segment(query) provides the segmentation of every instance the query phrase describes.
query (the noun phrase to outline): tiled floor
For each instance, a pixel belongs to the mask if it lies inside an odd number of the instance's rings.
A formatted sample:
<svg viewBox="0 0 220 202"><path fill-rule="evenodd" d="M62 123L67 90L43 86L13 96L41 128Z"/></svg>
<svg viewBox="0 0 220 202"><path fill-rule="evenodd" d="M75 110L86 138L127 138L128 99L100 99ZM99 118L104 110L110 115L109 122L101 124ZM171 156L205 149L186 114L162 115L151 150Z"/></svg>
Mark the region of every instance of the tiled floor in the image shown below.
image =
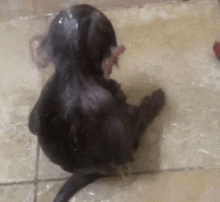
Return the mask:
<svg viewBox="0 0 220 202"><path fill-rule="evenodd" d="M102 179L88 186L74 197L72 198L71 202L79 201L82 202L118 202L185 202L220 202L220 173L219 169L211 169L209 170L198 171L173 172L154 174L135 175L123 180L120 178L112 178ZM61 185L61 182L56 183L52 182L50 183L39 183L39 189L38 202L50 201L55 195Z"/></svg>
<svg viewBox="0 0 220 202"><path fill-rule="evenodd" d="M115 9L120 7L121 8L128 8L134 5L137 6L142 6L146 4L151 4L177 1L181 2L183 0L127 0L54 0L1 0L0 3L0 21L18 17L20 16L35 15L42 15L50 13L57 12L62 8L64 8L68 7L73 4L80 3L91 4L96 7L103 10Z"/></svg>
<svg viewBox="0 0 220 202"><path fill-rule="evenodd" d="M88 201L99 202L143 202L215 202L220 201L220 144L220 62L215 58L212 48L214 41L220 39L220 11L216 0L190 1L180 3L147 5L143 7L121 8L111 10L107 9L105 13L113 23L118 37L118 43L126 45L126 51L120 61L120 68L114 71L112 77L120 82L131 103L138 103L141 97L160 87L166 92L167 103L165 108L146 133L142 139L140 147L135 155L135 162L129 165L132 172L137 174L124 177L102 179L90 185L73 197L72 202L84 202ZM38 96L43 84L50 74L51 69L41 72L31 63L28 47L28 42L31 36L37 33L44 33L48 23L48 19L32 19L28 18L0 23L0 59L1 63L0 84L1 88L0 95L0 138L0 196L2 202L39 202L52 201L59 188L69 174L49 162L37 146L37 139L27 130L27 117Z"/></svg>

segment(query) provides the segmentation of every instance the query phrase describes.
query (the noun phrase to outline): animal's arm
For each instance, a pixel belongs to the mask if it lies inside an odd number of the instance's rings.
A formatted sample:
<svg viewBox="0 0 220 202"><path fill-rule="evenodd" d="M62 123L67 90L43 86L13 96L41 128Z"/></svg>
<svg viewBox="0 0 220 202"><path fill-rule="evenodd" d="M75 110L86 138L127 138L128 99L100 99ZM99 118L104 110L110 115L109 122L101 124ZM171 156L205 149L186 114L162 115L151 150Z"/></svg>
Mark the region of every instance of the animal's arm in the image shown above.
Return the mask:
<svg viewBox="0 0 220 202"><path fill-rule="evenodd" d="M40 126L40 116L39 111L40 113L41 107L43 102L42 101L47 97L48 93L53 85L54 77L53 75L48 81L43 88L41 92L41 94L35 105L32 110L29 116L28 125L30 132L35 135L39 134Z"/></svg>

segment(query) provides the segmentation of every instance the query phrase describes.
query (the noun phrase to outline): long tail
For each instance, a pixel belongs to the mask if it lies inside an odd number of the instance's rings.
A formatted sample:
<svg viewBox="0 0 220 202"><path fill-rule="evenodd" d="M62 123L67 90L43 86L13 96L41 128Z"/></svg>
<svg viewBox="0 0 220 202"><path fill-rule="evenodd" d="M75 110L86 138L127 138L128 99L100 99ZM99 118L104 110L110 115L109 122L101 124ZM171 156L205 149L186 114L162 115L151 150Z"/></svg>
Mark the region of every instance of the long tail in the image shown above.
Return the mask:
<svg viewBox="0 0 220 202"><path fill-rule="evenodd" d="M93 182L97 179L101 177L101 175L97 174L73 174L63 186L59 192L54 200L54 202L68 202L69 199L78 191L87 185Z"/></svg>

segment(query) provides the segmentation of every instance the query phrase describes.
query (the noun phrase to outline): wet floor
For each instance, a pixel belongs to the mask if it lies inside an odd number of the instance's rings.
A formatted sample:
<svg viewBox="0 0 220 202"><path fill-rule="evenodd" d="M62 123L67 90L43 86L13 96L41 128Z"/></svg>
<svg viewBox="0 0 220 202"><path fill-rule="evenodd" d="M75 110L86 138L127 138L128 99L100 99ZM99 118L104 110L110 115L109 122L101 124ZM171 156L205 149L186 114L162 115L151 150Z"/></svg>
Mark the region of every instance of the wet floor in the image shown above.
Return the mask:
<svg viewBox="0 0 220 202"><path fill-rule="evenodd" d="M126 50L120 61L120 67L113 72L112 77L121 83L130 103L138 104L141 98L159 88L165 90L167 103L164 109L141 139L141 144L135 155L135 161L127 167L129 171L136 174L117 178L108 178L97 181L78 193L71 201L78 202L86 201L101 202L133 202L137 201L174 202L201 202L220 201L220 145L220 61L216 59L212 49L213 43L220 38L220 13L217 1L192 1L181 3L146 5L142 7L122 8L104 11L111 21L116 31L118 43L126 45ZM64 181L61 179L70 175L50 163L38 148L36 137L30 134L27 128L27 117L38 96L43 84L51 73L51 69L39 71L31 61L28 46L29 39L35 34L44 33L48 26L50 19L44 18L22 18L0 23L0 59L1 63L0 84L1 88L0 97L0 118L1 122L0 133L0 191L3 201L9 201L18 202L22 201L29 202L35 201L40 202L51 201Z"/></svg>

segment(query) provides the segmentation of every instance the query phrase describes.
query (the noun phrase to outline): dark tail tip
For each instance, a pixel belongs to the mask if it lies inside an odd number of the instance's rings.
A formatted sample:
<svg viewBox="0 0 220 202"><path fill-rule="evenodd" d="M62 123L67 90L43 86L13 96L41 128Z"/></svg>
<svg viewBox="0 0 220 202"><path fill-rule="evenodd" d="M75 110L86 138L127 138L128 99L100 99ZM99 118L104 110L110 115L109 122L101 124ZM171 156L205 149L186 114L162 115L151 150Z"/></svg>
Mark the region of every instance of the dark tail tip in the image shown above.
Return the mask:
<svg viewBox="0 0 220 202"><path fill-rule="evenodd" d="M57 195L54 200L54 202L68 202L69 199L77 192L81 189L85 187L87 185L93 182L97 179L101 177L101 175L97 174L73 174L68 180L62 187L58 194Z"/></svg>

